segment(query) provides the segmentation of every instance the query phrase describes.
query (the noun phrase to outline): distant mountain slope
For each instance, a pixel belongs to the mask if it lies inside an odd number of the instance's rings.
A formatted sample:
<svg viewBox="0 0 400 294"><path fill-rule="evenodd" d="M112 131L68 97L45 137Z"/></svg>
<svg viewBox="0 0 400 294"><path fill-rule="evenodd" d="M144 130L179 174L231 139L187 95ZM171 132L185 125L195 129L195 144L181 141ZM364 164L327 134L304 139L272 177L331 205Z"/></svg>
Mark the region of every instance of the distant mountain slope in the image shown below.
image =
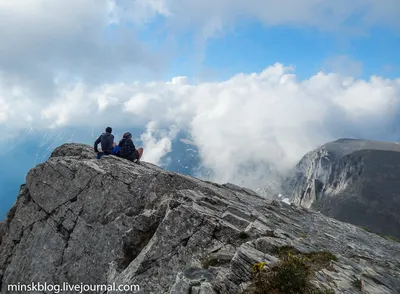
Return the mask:
<svg viewBox="0 0 400 294"><path fill-rule="evenodd" d="M400 205L400 144L396 143L347 139L341 139L326 144L315 150L306 154L298 164L290 176L284 182L283 187L285 192L293 202L304 207L315 209L328 216L365 227L380 234L400 237L400 214L397 209Z"/></svg>

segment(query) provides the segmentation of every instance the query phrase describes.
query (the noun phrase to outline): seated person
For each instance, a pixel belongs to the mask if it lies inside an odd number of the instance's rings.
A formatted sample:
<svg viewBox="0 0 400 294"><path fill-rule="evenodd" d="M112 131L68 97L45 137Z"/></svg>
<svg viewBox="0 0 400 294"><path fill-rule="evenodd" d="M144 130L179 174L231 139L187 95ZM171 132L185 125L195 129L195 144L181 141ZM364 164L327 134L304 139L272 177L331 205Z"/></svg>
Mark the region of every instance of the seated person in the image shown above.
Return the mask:
<svg viewBox="0 0 400 294"><path fill-rule="evenodd" d="M143 152L143 148L136 149L134 144L132 140L132 134L128 132L123 135L123 136L118 145L120 147L119 152L119 156L123 158L127 159L131 161L138 161L141 157Z"/></svg>
<svg viewBox="0 0 400 294"><path fill-rule="evenodd" d="M100 142L101 144L102 153L105 155L108 155L112 154L114 146L114 136L110 133L112 133L112 129L111 127L107 127L105 131L105 133L101 134L98 138L94 143L94 151L99 154L98 145Z"/></svg>

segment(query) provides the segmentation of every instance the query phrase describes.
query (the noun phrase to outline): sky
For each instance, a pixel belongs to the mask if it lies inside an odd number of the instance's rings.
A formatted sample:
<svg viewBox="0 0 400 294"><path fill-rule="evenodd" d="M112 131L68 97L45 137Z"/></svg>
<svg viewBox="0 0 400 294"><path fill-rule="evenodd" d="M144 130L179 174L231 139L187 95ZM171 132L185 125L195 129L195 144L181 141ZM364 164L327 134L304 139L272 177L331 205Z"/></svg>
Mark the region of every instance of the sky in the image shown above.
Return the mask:
<svg viewBox="0 0 400 294"><path fill-rule="evenodd" d="M214 1L172 0L70 0L66 1L40 0L12 1L0 0L0 126L2 130L0 141L9 151L0 156L7 177L0 178L0 202L0 215L9 209L28 170L39 163L38 153L47 154L55 147L67 141L77 141L89 143L110 124L118 135L128 130L138 130L137 138L145 149L144 160L158 164L170 153L176 161L183 148L173 149L178 134L184 133L190 145L195 146L202 166L212 173L214 181L239 183L252 188L260 187L271 170L286 172L307 152L329 141L344 137L393 141L400 141L400 53L400 0L280 0Z"/></svg>

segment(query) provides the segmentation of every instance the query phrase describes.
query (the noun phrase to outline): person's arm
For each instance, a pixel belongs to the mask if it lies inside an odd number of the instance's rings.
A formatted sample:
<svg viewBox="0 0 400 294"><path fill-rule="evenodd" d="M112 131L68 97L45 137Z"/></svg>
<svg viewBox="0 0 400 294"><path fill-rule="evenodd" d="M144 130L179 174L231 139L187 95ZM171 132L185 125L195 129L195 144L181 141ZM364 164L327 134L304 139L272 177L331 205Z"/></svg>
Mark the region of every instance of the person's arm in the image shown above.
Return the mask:
<svg viewBox="0 0 400 294"><path fill-rule="evenodd" d="M96 141L94 143L94 150L97 154L99 152L97 146L98 148L98 145L101 141L101 136L103 135L100 135Z"/></svg>

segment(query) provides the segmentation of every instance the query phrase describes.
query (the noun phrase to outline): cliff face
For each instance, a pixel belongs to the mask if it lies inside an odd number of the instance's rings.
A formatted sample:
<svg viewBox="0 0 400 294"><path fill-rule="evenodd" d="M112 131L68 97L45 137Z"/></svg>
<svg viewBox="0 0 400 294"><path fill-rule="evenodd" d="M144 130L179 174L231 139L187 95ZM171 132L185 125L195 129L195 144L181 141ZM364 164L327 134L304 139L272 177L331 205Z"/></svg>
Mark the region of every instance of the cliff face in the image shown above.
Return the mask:
<svg viewBox="0 0 400 294"><path fill-rule="evenodd" d="M368 228L380 234L394 236L400 238L400 216L397 212L397 208L400 204L400 149L400 145L395 143L353 140L339 140L327 144L305 155L285 184L286 192L290 193L295 204L318 210L325 215Z"/></svg>
<svg viewBox="0 0 400 294"><path fill-rule="evenodd" d="M231 184L220 185L169 172L147 163L139 165L109 155L96 161L89 145L65 144L55 150L49 160L31 170L20 190L17 201L0 226L0 293L18 293L6 290L9 284L36 282L61 285L64 281L70 284L139 284L141 289L138 293L242 293L252 279L252 266L259 262L266 262L266 267L271 267L278 262L277 250L283 246L292 246L303 252L329 250L339 258L327 269L320 270L313 279L314 285L332 289L339 293L360 293L360 286L365 293L400 293L400 245L359 228L302 208L264 199L254 192Z"/></svg>

